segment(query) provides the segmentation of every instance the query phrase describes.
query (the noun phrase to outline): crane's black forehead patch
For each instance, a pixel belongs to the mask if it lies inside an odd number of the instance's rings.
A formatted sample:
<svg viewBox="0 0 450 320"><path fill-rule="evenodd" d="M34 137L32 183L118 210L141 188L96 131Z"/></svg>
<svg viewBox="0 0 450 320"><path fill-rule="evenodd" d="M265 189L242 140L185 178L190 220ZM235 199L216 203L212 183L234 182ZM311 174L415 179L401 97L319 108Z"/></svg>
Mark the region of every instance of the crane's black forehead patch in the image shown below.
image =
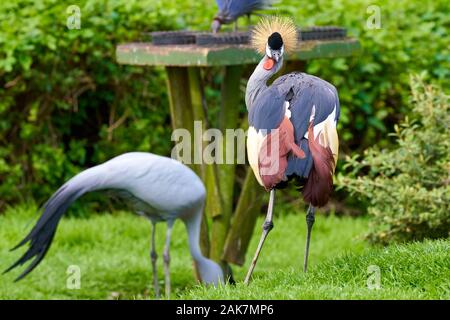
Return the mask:
<svg viewBox="0 0 450 320"><path fill-rule="evenodd" d="M269 47L273 50L280 50L283 45L283 41L281 35L277 32L275 32L271 34L268 39L268 43Z"/></svg>

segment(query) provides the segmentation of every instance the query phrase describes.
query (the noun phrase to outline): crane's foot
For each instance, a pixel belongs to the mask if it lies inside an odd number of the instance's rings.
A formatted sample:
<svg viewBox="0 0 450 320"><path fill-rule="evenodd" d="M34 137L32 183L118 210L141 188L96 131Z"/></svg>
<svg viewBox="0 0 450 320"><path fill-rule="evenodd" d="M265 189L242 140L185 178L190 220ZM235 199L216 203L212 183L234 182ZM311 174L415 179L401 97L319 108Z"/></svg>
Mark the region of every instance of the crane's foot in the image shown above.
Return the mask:
<svg viewBox="0 0 450 320"><path fill-rule="evenodd" d="M304 262L304 269L303 267L304 272L307 272L308 259L309 253L310 240L311 236L311 231L315 221L315 209L311 204L308 209L306 217L307 227L307 235L305 251Z"/></svg>

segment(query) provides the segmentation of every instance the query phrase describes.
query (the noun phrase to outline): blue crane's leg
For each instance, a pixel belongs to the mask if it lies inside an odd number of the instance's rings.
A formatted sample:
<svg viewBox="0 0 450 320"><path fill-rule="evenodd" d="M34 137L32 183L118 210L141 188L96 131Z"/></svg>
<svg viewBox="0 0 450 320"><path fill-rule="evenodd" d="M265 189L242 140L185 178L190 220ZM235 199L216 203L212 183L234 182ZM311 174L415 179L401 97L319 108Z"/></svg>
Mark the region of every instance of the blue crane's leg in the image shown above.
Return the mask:
<svg viewBox="0 0 450 320"><path fill-rule="evenodd" d="M151 250L150 254L152 266L153 276L153 282L155 294L155 298L159 298L160 292L159 294L159 289L158 278L156 262L157 262L157 254L155 248L155 239L156 223L152 221L152 225L151 246Z"/></svg>
<svg viewBox="0 0 450 320"><path fill-rule="evenodd" d="M309 248L312 228L315 221L315 207L314 207L310 204L306 215L307 229L307 235L305 251L304 262L304 272L308 271L307 270L308 259L309 253Z"/></svg>
<svg viewBox="0 0 450 320"><path fill-rule="evenodd" d="M273 210L275 193L275 189L270 190L270 195L268 209L265 221L263 225L263 230L262 235L253 259L243 284L248 284L252 275L253 271L255 267L261 250L267 236L270 231L272 230L273 226Z"/></svg>
<svg viewBox="0 0 450 320"><path fill-rule="evenodd" d="M169 220L167 224L167 228L166 239L163 256L164 265L165 281L165 292L167 299L170 299L171 284L170 283L170 268L169 270L170 263L170 243L172 230L174 221L173 220Z"/></svg>

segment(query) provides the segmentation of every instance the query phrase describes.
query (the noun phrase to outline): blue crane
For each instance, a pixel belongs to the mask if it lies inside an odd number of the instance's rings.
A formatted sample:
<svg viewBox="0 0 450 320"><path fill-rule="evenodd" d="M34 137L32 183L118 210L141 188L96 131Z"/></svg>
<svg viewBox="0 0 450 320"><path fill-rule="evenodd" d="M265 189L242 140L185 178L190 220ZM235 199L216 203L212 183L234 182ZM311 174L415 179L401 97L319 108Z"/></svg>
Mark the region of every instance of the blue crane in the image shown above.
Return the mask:
<svg viewBox="0 0 450 320"><path fill-rule="evenodd" d="M104 163L81 172L68 181L54 193L44 206L42 215L29 233L13 250L28 243L28 249L5 273L23 264L32 259L32 261L16 280L20 280L33 270L42 260L50 247L60 219L72 203L85 193L101 190L106 190L114 192L131 204L136 213L150 220L152 227L150 256L152 265L155 294L159 297L159 290L156 265L157 257L155 249L155 223L162 221L167 221L167 232L163 256L165 279L166 296L170 296L169 250L173 224L176 219L183 221L187 229L190 252L196 266L200 279L203 283L216 285L224 280L222 269L217 263L203 256L199 247L200 235L200 228L206 193L203 183L193 171L178 161L149 153L139 152L133 152L120 155Z"/></svg>

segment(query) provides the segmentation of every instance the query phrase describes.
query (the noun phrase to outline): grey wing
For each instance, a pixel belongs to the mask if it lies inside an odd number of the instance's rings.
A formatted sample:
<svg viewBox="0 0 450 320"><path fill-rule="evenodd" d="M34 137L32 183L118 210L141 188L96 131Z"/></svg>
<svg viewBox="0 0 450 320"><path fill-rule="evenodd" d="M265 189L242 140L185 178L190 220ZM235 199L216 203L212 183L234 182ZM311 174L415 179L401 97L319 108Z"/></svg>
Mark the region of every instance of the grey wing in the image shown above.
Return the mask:
<svg viewBox="0 0 450 320"><path fill-rule="evenodd" d="M220 8L219 2L222 2L222 9L219 10L228 18L233 20L241 16L252 12L252 11L264 9L269 7L275 0L216 0Z"/></svg>
<svg viewBox="0 0 450 320"><path fill-rule="evenodd" d="M278 128L283 119L285 114L284 105L286 96L275 87L271 86L259 94L249 110L249 126L254 127L258 131L262 129L269 133L270 130Z"/></svg>
<svg viewBox="0 0 450 320"><path fill-rule="evenodd" d="M300 140L306 133L308 128L313 106L315 107L315 115L313 124L315 125L323 121L336 109L334 120L337 122L340 115L340 108L338 96L336 88L332 85L324 80L314 76L303 73L291 73L278 79L273 83L283 91L291 89L293 93L292 99L290 101L291 121L294 127L296 142Z"/></svg>
<svg viewBox="0 0 450 320"><path fill-rule="evenodd" d="M219 9L219 11L221 11L225 8L226 4L230 1L224 0L216 0L217 5Z"/></svg>
<svg viewBox="0 0 450 320"><path fill-rule="evenodd" d="M289 102L289 108L291 112L291 121L294 127L295 142L305 153L306 158L300 159L291 155L288 160L288 167L286 171L286 176L295 175L307 178L313 163L309 148L307 139L305 135L307 132L314 106L314 119L313 124L314 126L324 121L331 114L335 111L335 121L338 121L340 113L339 101L336 88L329 83L317 77L303 73L292 73L279 78L274 82L273 86L277 86L279 91L286 92L290 90L292 97Z"/></svg>

